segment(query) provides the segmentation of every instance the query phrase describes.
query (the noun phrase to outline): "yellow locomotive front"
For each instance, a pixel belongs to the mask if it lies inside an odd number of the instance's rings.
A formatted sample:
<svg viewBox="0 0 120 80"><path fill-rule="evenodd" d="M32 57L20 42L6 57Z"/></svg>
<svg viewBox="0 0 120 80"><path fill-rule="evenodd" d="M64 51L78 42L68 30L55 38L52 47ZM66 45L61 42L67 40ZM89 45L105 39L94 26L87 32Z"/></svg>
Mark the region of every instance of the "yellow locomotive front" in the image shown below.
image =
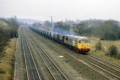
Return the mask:
<svg viewBox="0 0 120 80"><path fill-rule="evenodd" d="M82 52L86 53L90 51L90 47L91 47L89 39L85 37L81 37L78 41L77 44L77 48Z"/></svg>

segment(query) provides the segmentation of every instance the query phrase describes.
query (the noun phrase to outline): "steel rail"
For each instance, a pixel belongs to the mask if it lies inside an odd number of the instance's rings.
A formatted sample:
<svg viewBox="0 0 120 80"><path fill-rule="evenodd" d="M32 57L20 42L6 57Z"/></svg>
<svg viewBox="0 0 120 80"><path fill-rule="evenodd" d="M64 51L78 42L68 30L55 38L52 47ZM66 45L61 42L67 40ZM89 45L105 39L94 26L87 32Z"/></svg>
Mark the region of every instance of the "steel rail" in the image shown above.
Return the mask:
<svg viewBox="0 0 120 80"><path fill-rule="evenodd" d="M25 62L26 73L27 73L27 80L31 80L31 78L30 78L31 76L30 76L30 73L31 75L34 76L34 77L32 78L32 80L37 80L35 78L38 78L38 80L41 80L41 78L39 73L36 64L35 64L35 61L33 57L30 48L28 45L27 41L27 42L24 34L24 31L22 29L20 33L20 37L21 37L21 46L22 46L22 51L23 51L23 58L24 58L24 62ZM29 66L28 65L30 65L30 67L33 67L34 66L36 71L35 73L37 73L37 77L35 77L36 75L32 72L32 69L34 70L33 68L29 68ZM31 64L31 61L30 60L32 60L33 64ZM25 47L25 44L26 44L26 47ZM24 49L26 48L27 50ZM31 58L29 56L31 56ZM33 65L33 66L31 66L31 65ZM22 37L24 37L22 38ZM27 50L29 50L27 51ZM30 51L28 52L28 51ZM30 54L29 53L30 52ZM28 55L30 55L28 56ZM27 63L27 62L29 62ZM22 32L23 32L23 33ZM24 36L23 35L24 35ZM23 39L24 39L24 40ZM27 54L28 54L28 55ZM27 55L27 56L26 56Z"/></svg>
<svg viewBox="0 0 120 80"><path fill-rule="evenodd" d="M34 59L32 55L32 53L29 46L27 41L26 41L28 48L29 51L32 58L33 64L34 62L35 69L37 73L39 80L42 80L38 71L38 69Z"/></svg>
<svg viewBox="0 0 120 80"><path fill-rule="evenodd" d="M30 80L28 69L27 65L27 61L25 56L25 52L24 45L22 45L21 45L23 50L23 54L25 65L26 70L27 74L27 80ZM21 43L23 44L23 40L22 38Z"/></svg>
<svg viewBox="0 0 120 80"><path fill-rule="evenodd" d="M68 80L64 74L63 73L52 60L46 53L46 51L41 48L37 43L32 41L32 42L34 45L38 45L39 49L41 49L41 50L48 58L53 64L63 77L65 79L63 80ZM38 51L38 50L37 49L37 51Z"/></svg>

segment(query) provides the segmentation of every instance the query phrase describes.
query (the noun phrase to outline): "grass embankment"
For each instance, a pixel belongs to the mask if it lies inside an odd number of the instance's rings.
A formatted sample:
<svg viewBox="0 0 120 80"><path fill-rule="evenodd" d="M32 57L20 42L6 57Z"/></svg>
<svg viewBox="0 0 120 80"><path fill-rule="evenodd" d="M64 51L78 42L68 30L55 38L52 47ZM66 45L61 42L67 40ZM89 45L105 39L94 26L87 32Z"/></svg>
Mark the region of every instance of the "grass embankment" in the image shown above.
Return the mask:
<svg viewBox="0 0 120 80"><path fill-rule="evenodd" d="M3 51L0 55L0 80L12 80L13 75L14 71L14 63L15 57L16 43L16 39L14 38L15 39L11 39L5 47Z"/></svg>
<svg viewBox="0 0 120 80"><path fill-rule="evenodd" d="M102 40L100 41L99 38L90 38L92 47L90 52L92 56L93 55L96 56L102 59L116 64L120 65L120 59L119 59L112 57L111 57L107 55L109 51L110 46L113 45L116 47L117 47L118 52L120 55L120 40L114 41L110 41ZM102 46L103 49L101 50L96 50L96 45L99 41L101 42Z"/></svg>

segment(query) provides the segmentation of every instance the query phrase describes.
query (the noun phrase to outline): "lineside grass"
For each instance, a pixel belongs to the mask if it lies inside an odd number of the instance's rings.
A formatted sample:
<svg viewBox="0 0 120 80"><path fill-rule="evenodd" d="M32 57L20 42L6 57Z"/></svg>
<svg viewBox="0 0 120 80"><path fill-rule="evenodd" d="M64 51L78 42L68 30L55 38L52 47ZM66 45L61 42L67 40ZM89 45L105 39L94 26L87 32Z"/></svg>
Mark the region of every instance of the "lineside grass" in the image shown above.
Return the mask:
<svg viewBox="0 0 120 80"><path fill-rule="evenodd" d="M14 38L15 39L11 39L5 47L3 52L1 53L0 58L0 80L12 80L13 75L14 71L14 61L15 57L16 43L16 39Z"/></svg>
<svg viewBox="0 0 120 80"><path fill-rule="evenodd" d="M90 55L93 55L98 57L106 61L120 65L120 59L119 59L112 57L111 57L107 55L109 51L111 45L115 45L113 46L117 47L118 52L120 55L120 40L114 41L98 40L100 39L98 38L90 38L91 44L91 48ZM100 41L102 45L103 50L102 48L102 50L98 50L95 48L97 43Z"/></svg>

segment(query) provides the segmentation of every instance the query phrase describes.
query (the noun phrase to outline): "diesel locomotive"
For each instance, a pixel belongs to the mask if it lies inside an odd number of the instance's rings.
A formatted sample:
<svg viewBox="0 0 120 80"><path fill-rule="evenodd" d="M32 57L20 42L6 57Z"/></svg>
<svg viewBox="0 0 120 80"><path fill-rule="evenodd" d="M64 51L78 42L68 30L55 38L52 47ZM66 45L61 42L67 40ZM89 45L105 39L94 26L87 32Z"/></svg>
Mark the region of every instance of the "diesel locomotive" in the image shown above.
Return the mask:
<svg viewBox="0 0 120 80"><path fill-rule="evenodd" d="M48 31L44 29L40 28L32 27L30 27L30 29L46 37L56 41L63 44L68 47L76 51L77 52L84 53L85 54L89 52L90 50L90 46L91 48L90 42L88 38L83 36L68 35L64 35L60 33Z"/></svg>

